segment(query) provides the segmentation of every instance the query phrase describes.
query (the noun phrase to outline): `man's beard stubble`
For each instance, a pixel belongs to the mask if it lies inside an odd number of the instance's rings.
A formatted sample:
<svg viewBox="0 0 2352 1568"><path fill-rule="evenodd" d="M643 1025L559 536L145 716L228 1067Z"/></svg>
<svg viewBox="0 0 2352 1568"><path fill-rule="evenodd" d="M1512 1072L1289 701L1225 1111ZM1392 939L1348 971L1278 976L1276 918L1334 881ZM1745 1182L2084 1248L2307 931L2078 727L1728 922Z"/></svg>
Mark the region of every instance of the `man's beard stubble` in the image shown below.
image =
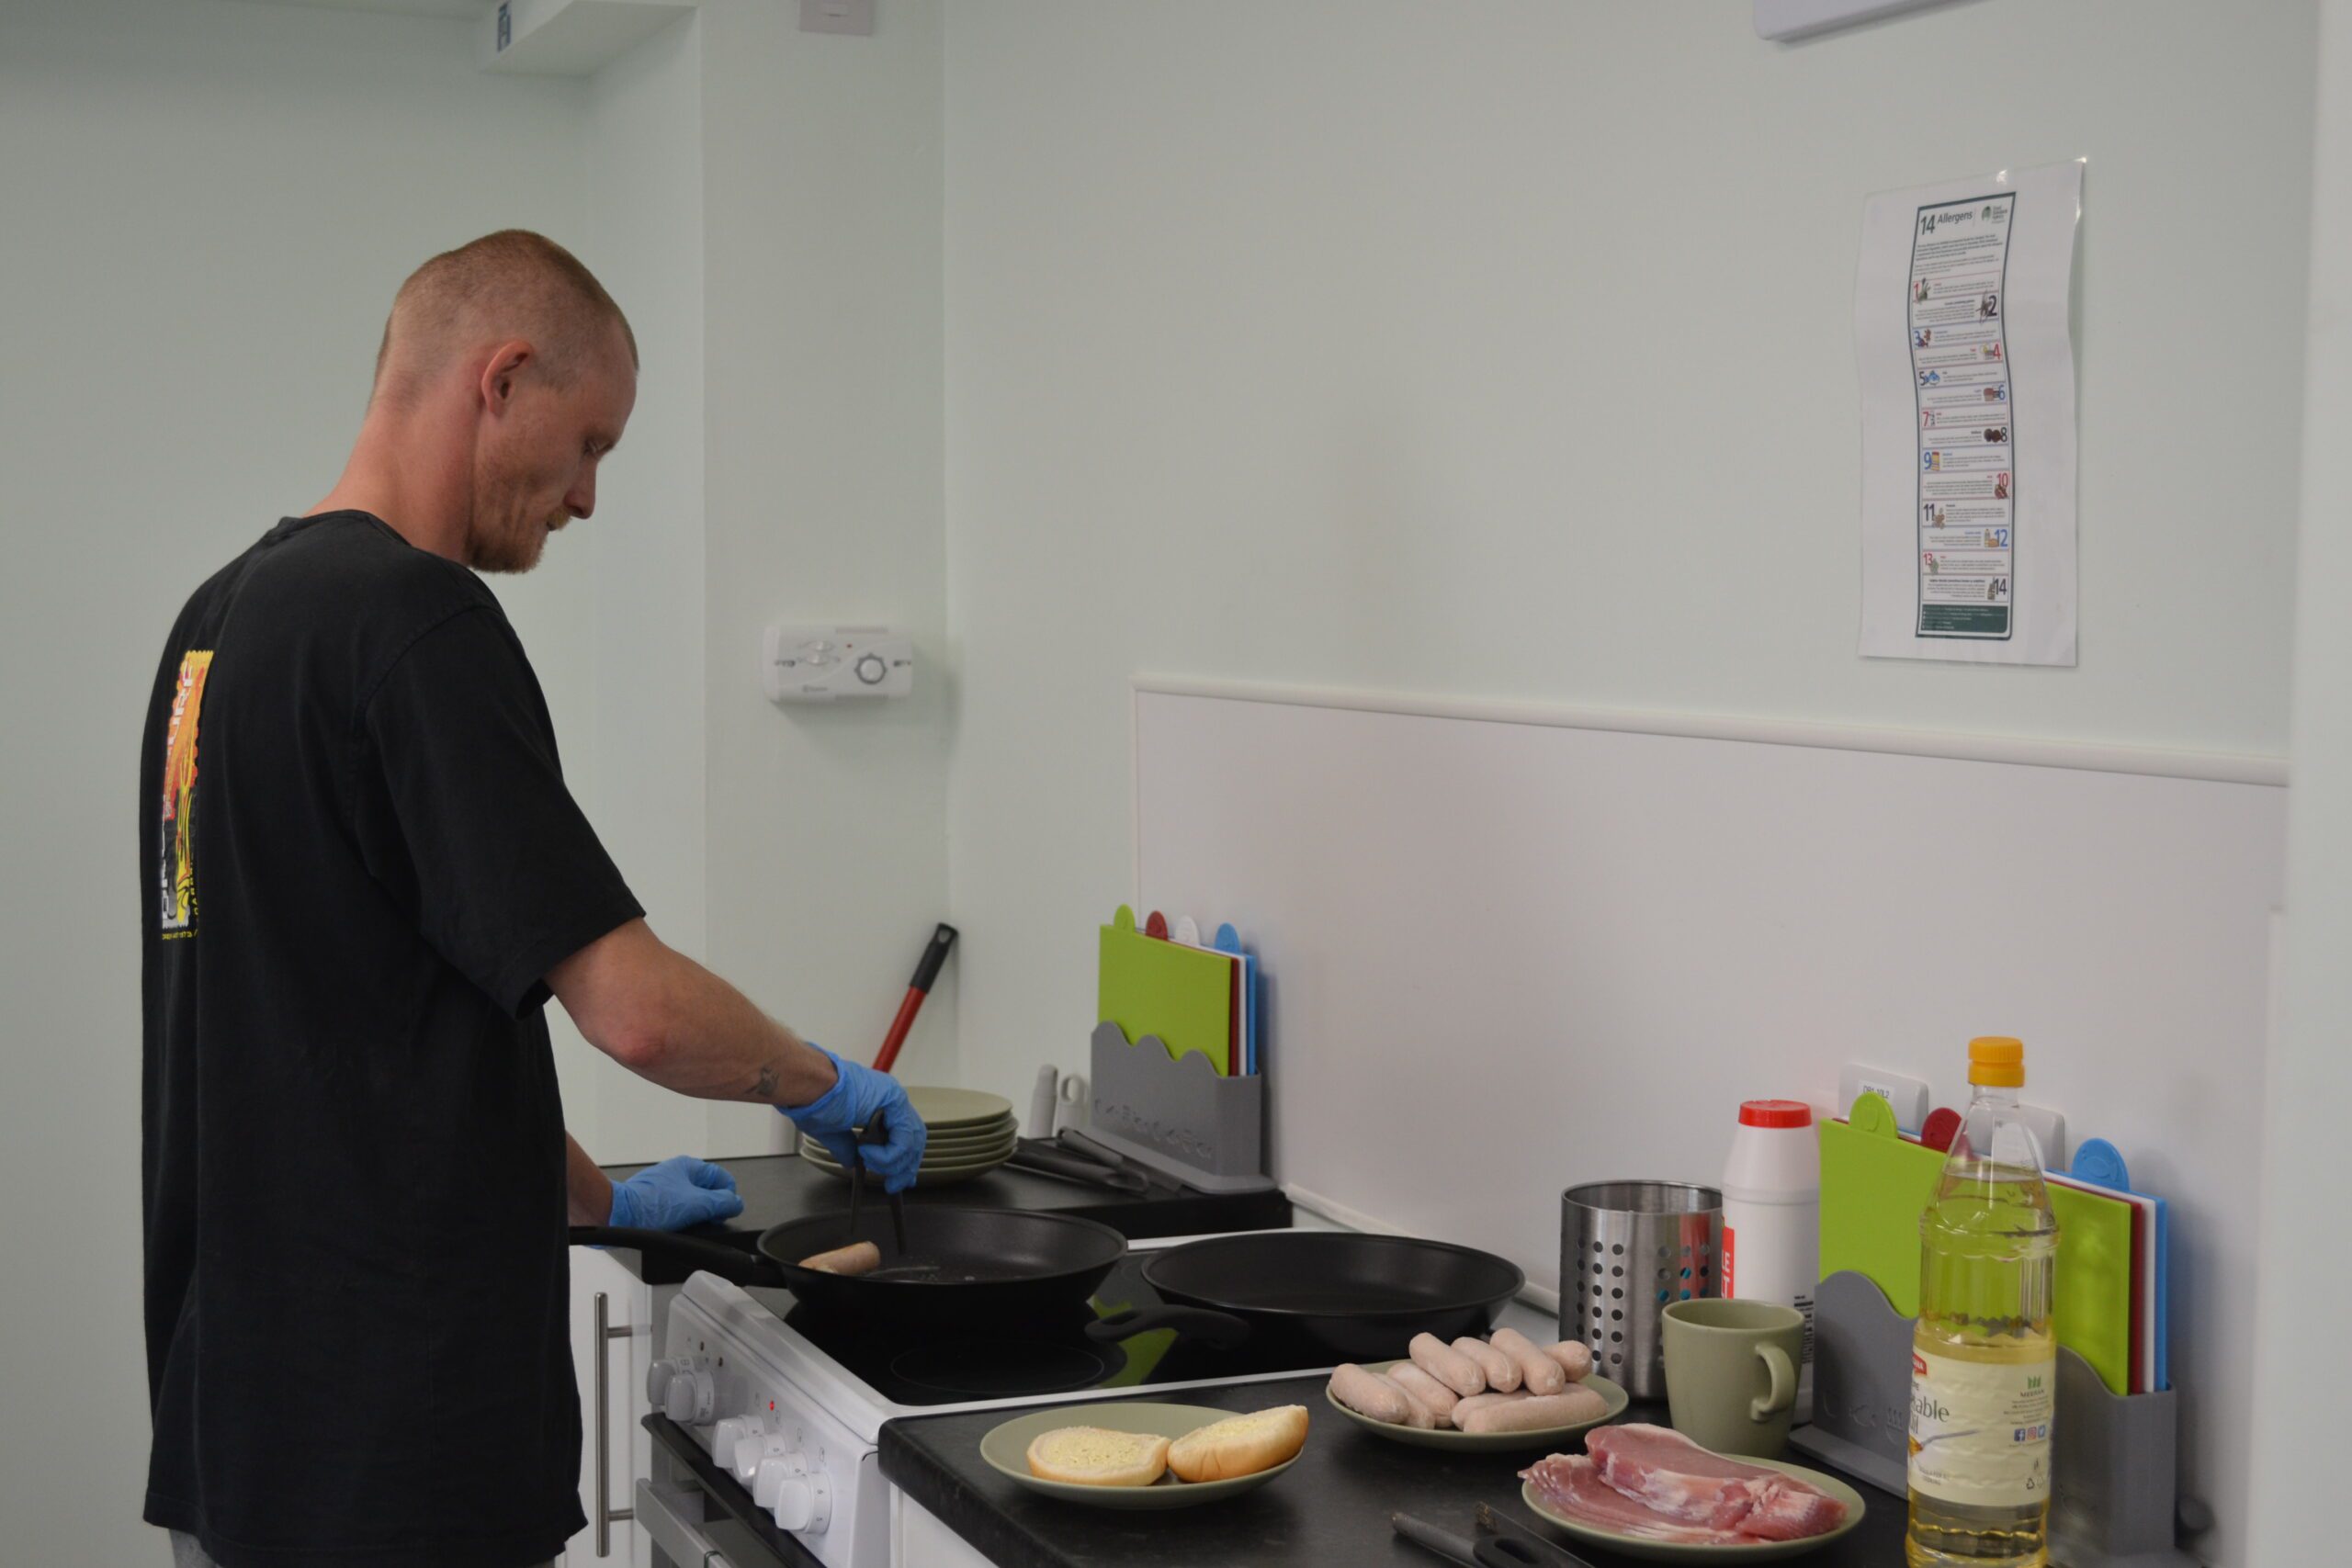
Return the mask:
<svg viewBox="0 0 2352 1568"><path fill-rule="evenodd" d="M468 565L481 573L523 574L539 563L549 527L526 513L518 503L522 487L503 483L492 490L477 505L468 536Z"/></svg>

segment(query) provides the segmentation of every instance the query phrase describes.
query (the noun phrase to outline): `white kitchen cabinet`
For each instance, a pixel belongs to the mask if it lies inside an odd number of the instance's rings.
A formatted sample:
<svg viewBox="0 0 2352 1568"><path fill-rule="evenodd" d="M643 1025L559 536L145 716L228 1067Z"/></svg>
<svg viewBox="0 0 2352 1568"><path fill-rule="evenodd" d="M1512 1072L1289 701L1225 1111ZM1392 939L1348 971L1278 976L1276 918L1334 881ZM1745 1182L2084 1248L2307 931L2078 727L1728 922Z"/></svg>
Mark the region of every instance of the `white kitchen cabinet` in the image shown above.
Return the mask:
<svg viewBox="0 0 2352 1568"><path fill-rule="evenodd" d="M894 1513L891 1550L891 1568L991 1568L991 1562L933 1515L894 1487L890 1493Z"/></svg>
<svg viewBox="0 0 2352 1568"><path fill-rule="evenodd" d="M632 1518L611 1518L610 1514L631 1512L635 1479L650 1473L652 1440L639 1423L650 1408L645 1389L647 1368L654 1354L655 1292L612 1256L591 1247L571 1248L570 1326L572 1355L582 1404L581 1498L589 1526L570 1540L559 1562L564 1568L651 1568L651 1540ZM603 1473L599 1473L599 1410L597 1401L600 1358L604 1372L604 1429L607 1445ZM600 1484L608 1521L605 1550L599 1551L597 1525Z"/></svg>

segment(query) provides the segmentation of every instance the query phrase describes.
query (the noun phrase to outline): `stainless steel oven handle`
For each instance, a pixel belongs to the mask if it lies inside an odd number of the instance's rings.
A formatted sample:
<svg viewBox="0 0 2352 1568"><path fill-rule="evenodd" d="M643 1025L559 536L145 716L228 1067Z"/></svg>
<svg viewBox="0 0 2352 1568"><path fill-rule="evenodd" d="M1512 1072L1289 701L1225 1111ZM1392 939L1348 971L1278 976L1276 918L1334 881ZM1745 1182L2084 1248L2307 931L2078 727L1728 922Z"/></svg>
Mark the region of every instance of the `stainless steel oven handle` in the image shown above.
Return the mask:
<svg viewBox="0 0 2352 1568"><path fill-rule="evenodd" d="M630 1337L636 1331L632 1325L610 1325L608 1293L598 1291L594 1296L594 1332L595 1343L594 1391L594 1509L595 1553L600 1559L609 1554L611 1525L632 1520L635 1515L632 1508L613 1509L609 1504L611 1436L609 1403L610 1385L609 1348L612 1339Z"/></svg>
<svg viewBox="0 0 2352 1568"><path fill-rule="evenodd" d="M718 1546L688 1517L702 1515L702 1494L692 1485L662 1485L641 1479L635 1485L636 1517L658 1548L680 1568L733 1568Z"/></svg>

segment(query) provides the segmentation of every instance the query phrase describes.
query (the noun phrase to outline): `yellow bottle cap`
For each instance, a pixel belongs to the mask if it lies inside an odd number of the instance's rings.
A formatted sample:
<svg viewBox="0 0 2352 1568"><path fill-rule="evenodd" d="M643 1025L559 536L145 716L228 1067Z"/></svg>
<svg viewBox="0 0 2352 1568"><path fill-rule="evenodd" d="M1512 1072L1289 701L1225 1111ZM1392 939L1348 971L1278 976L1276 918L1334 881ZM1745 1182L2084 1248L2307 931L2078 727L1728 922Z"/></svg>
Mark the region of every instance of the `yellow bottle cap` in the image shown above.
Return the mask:
<svg viewBox="0 0 2352 1568"><path fill-rule="evenodd" d="M1969 1048L1970 1058L1969 1083L1980 1087L2020 1088L2025 1083L2022 1041L2013 1037L1987 1036L1972 1040Z"/></svg>

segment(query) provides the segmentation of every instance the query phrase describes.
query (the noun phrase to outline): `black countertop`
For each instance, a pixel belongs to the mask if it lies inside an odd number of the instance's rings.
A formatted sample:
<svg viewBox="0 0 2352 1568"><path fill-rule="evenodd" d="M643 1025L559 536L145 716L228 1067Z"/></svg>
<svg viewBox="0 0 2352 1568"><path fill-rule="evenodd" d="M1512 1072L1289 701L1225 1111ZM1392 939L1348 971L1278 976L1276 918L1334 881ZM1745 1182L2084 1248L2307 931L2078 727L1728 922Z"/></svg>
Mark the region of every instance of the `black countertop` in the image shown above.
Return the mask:
<svg viewBox="0 0 2352 1568"><path fill-rule="evenodd" d="M1157 1189L1142 1198L1004 1168L962 1184L908 1192L910 1204L1005 1208L1080 1213L1112 1226L1131 1239L1284 1227L1291 1224L1291 1203L1279 1190L1224 1195ZM719 1160L734 1177L746 1206L743 1214L720 1224L700 1227L691 1234L733 1243L750 1251L762 1231L789 1220L846 1210L848 1184L794 1156L779 1155ZM679 1283L691 1270L662 1260L646 1260L635 1250L616 1248L612 1254L650 1284ZM618 1181L646 1167L629 1165L603 1168Z"/></svg>
<svg viewBox="0 0 2352 1568"><path fill-rule="evenodd" d="M1440 1560L1394 1534L1389 1517L1402 1511L1461 1534L1472 1535L1474 1506L1482 1501L1538 1531L1543 1529L1520 1501L1517 1472L1540 1454L1453 1455L1381 1440L1332 1414L1323 1396L1324 1376L1160 1393L1154 1397L1240 1412L1285 1404L1303 1404L1310 1413L1310 1438L1297 1464L1266 1487L1217 1504L1165 1512L1123 1512L1068 1504L1024 1490L986 1465L978 1450L985 1432L1025 1411L1000 1410L890 1420L880 1431L879 1461L883 1474L994 1562L1008 1568L1351 1568L1363 1564L1431 1568ZM1905 1501L1855 1481L1868 1506L1862 1526L1804 1561L1817 1568L1894 1568L1904 1561ZM1620 1568L1633 1560L1596 1549L1571 1547L1597 1568ZM1634 1405L1627 1419L1666 1421L1663 1406Z"/></svg>

